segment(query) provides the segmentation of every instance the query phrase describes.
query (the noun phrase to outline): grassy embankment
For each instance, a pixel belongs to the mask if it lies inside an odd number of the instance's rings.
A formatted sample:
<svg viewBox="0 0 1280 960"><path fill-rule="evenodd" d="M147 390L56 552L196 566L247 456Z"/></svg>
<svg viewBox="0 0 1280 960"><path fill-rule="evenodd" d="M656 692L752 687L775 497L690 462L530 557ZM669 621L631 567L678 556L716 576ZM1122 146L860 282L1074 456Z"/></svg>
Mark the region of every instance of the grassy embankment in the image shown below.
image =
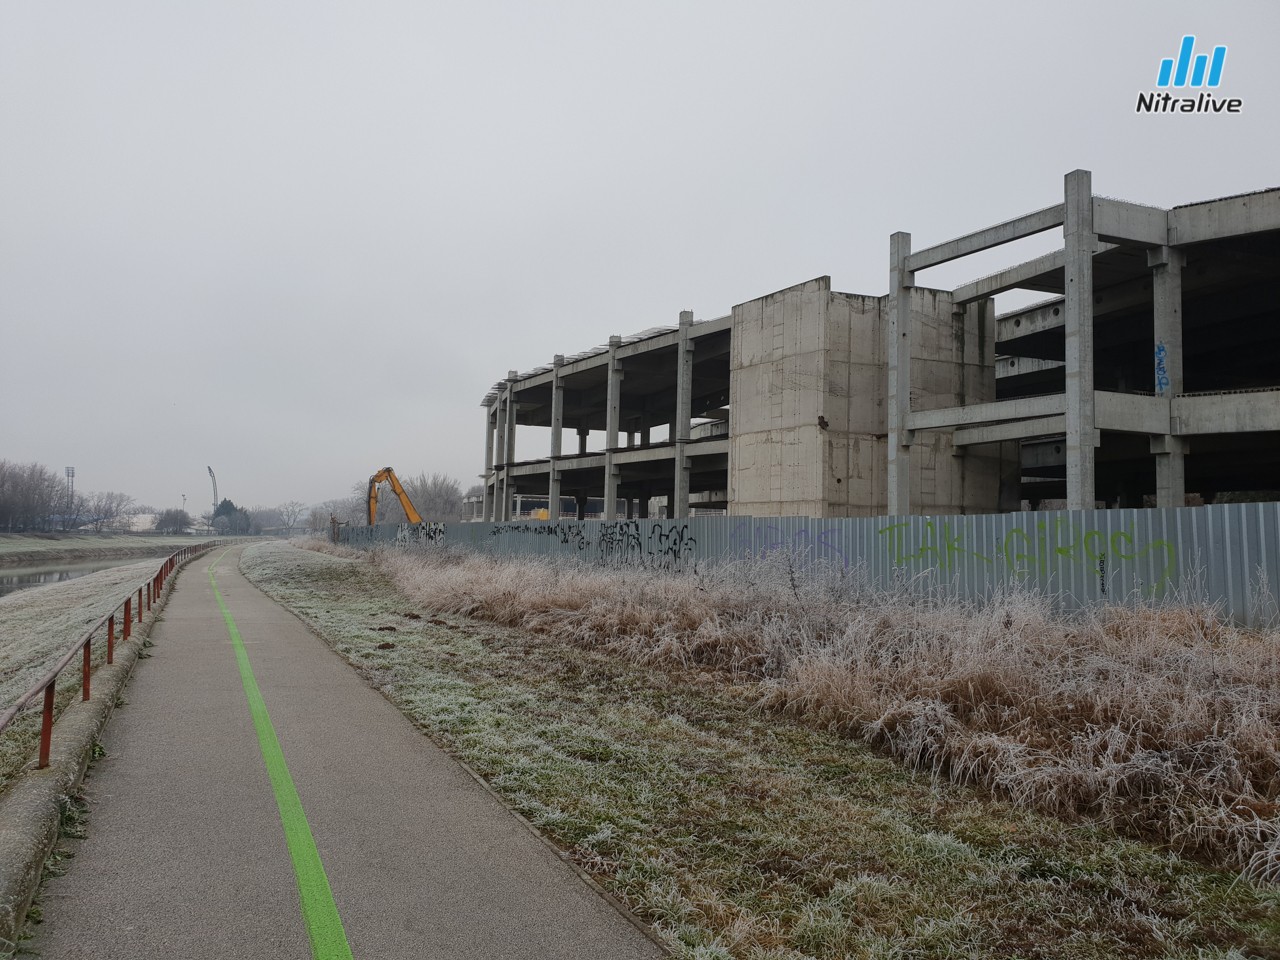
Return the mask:
<svg viewBox="0 0 1280 960"><path fill-rule="evenodd" d="M44 563L57 563L85 560L153 556L164 556L181 547L199 542L201 538L186 536L141 536L121 534L101 535L58 534L54 535L0 535L0 568L16 566L33 566Z"/></svg>
<svg viewBox="0 0 1280 960"><path fill-rule="evenodd" d="M126 591L145 582L160 566L155 558L92 573L71 581L18 591L0 598L0 710L6 709L64 655L85 631L124 599ZM31 756L38 741L41 700L36 698L25 713L0 735L0 791ZM76 665L62 673L58 686L58 710L80 690L80 671ZM105 661L105 637L91 645L93 667Z"/></svg>
<svg viewBox="0 0 1280 960"><path fill-rule="evenodd" d="M383 554L374 562L266 544L247 550L242 567L249 577L296 611L423 729L466 761L573 859L660 931L681 957L795 960L806 957L1237 957L1280 945L1280 896L1275 889L1119 835L1099 807L1073 823L947 780L940 746L911 757L935 773L926 776L846 736L855 732L901 753L893 734L911 723L861 722L844 696L856 657L880 650L881 673L856 681L875 688L930 689L969 720L990 700L1014 732L1029 725L1015 717L1017 702L1045 700L1036 687L956 682L934 668L943 655L940 614L923 607L857 612L848 583L792 584L764 566L686 580L449 556ZM1028 639L1058 627L1028 600L983 615L1009 670ZM1084 634L1075 627L1078 643L1049 657L1076 664L1082 704L1092 663L1080 652ZM813 634L813 621L786 618L819 608L844 617L839 634ZM988 671L976 639L953 657L957 669Z"/></svg>

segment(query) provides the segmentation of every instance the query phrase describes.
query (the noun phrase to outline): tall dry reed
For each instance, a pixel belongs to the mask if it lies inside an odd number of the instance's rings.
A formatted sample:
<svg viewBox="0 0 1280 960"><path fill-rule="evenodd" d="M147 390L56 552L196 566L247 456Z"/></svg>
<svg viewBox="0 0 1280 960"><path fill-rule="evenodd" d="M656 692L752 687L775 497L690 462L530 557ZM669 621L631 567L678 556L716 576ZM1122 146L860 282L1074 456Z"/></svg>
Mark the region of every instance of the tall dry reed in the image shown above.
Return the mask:
<svg viewBox="0 0 1280 960"><path fill-rule="evenodd" d="M1280 633L1238 630L1201 605L1111 607L1068 618L1053 614L1049 598L1014 589L979 603L874 588L858 570L818 569L799 574L793 558L783 554L686 575L440 550L417 552L382 550L373 560L404 592L430 610L470 616L612 651L652 665L714 668L728 682L758 683L762 705L860 738L936 775L984 786L1016 803L1061 815L1093 818L1262 880L1280 882Z"/></svg>

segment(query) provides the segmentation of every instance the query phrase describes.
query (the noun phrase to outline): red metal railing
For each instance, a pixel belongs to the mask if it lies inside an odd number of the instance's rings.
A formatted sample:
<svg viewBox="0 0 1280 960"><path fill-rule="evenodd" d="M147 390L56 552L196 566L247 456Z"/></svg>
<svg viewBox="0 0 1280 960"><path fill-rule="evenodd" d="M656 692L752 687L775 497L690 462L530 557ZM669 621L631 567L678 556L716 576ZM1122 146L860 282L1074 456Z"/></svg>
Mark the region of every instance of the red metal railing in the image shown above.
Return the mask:
<svg viewBox="0 0 1280 960"><path fill-rule="evenodd" d="M126 641L130 638L136 610L136 621L140 624L143 619L145 590L146 610L150 610L153 602L158 600L166 580L182 562L225 542L220 539L183 548L165 559L154 576L137 588L136 597L132 589L114 609L91 627L68 651L48 673L17 700L0 718L0 734L30 701L42 693L44 697L38 766L42 769L48 766L54 717L56 683L60 674L80 653L82 658L81 699L88 702L91 694L91 646L94 635L106 627L106 664L114 663L117 612L122 612L120 640Z"/></svg>

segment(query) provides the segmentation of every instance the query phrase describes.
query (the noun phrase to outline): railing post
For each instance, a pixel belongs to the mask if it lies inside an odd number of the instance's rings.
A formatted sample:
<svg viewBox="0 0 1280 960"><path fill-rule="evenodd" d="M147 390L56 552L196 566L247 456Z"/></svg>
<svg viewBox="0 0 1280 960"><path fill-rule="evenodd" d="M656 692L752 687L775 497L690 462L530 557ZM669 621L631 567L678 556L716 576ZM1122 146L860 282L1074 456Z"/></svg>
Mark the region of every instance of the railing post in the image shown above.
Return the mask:
<svg viewBox="0 0 1280 960"><path fill-rule="evenodd" d="M138 590L137 619L139 624L143 621L142 595L142 587L140 586Z"/></svg>
<svg viewBox="0 0 1280 960"><path fill-rule="evenodd" d="M146 608L149 613L152 605L152 586L150 582L146 586Z"/></svg>
<svg viewBox="0 0 1280 960"><path fill-rule="evenodd" d="M107 664L112 664L114 659L115 623L115 618L113 613L108 619L107 655L106 660Z"/></svg>
<svg viewBox="0 0 1280 960"><path fill-rule="evenodd" d="M83 646L82 681L82 700L87 702L90 698L90 685L91 669L90 662L91 658L90 639L87 638Z"/></svg>
<svg viewBox="0 0 1280 960"><path fill-rule="evenodd" d="M38 768L43 769L48 767L51 748L51 737L53 722L54 701L56 678L45 687Z"/></svg>
<svg viewBox="0 0 1280 960"><path fill-rule="evenodd" d="M132 595L124 601L124 616L122 632L122 640L127 641L131 635L132 613Z"/></svg>

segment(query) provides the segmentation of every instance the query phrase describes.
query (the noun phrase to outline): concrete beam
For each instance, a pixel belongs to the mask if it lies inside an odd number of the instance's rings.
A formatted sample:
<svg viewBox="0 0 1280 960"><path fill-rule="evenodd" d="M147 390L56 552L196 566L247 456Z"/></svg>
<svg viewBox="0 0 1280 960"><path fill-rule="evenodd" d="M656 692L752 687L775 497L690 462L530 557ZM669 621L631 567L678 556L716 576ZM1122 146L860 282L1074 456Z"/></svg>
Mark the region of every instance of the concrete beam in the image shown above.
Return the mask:
<svg viewBox="0 0 1280 960"><path fill-rule="evenodd" d="M555 462L555 466L562 476L565 472L580 470L602 470L605 463L605 454L592 454L583 457L565 458ZM522 477L541 476L547 474L551 465L551 460L537 460L507 468L512 477Z"/></svg>
<svg viewBox="0 0 1280 960"><path fill-rule="evenodd" d="M1272 190L1198 204L1169 211L1169 234L1167 244L1177 246L1224 238L1280 229L1280 190Z"/></svg>
<svg viewBox="0 0 1280 960"><path fill-rule="evenodd" d="M1061 369L1065 366L1064 361L1022 357L1001 357L995 361L995 375L998 380Z"/></svg>
<svg viewBox="0 0 1280 960"><path fill-rule="evenodd" d="M1065 301L1059 297L1023 309L1002 314L996 318L996 342L1005 346L1013 341L1014 348L1002 347L1001 352L1017 355L1016 341L1020 338L1065 326L1065 318L1061 312ZM1101 319L1110 313L1150 303L1153 299L1152 282L1146 277L1128 281L1100 290L1095 289L1093 310L1095 319ZM1202 267L1198 266L1195 275L1196 286L1203 288L1225 283L1238 283L1248 278L1263 279L1270 275L1263 271L1242 271L1238 265L1214 261ZM1148 257L1161 255L1156 251L1151 250Z"/></svg>
<svg viewBox="0 0 1280 960"><path fill-rule="evenodd" d="M673 346L678 340L678 331L670 331L634 342L620 345L617 355L619 359L625 359L645 353ZM566 362L561 369L561 376L566 379L595 368L603 368L609 361L609 353L606 351L571 362ZM695 323L690 334L695 341L732 329L732 315ZM518 380L517 391L550 385L554 377L554 371L546 371Z"/></svg>
<svg viewBox="0 0 1280 960"><path fill-rule="evenodd" d="M1021 288L1032 278L1052 271L1064 269L1067 257L1065 250L1058 250L956 288L953 294L954 301L957 305L992 296L1001 292ZM1093 256L1116 248L1115 244L1094 241L1092 248Z"/></svg>
<svg viewBox="0 0 1280 960"><path fill-rule="evenodd" d="M996 246L1030 236L1061 225L1064 219L1064 204L1057 204L975 232L913 253L907 259L906 268L914 272L945 263Z"/></svg>
<svg viewBox="0 0 1280 960"><path fill-rule="evenodd" d="M1066 324L1062 310L1064 303L1061 297L1048 302L998 316L996 320L996 343L1001 344L1005 342L1059 328Z"/></svg>
<svg viewBox="0 0 1280 960"><path fill-rule="evenodd" d="M956 429L952 436L953 444L957 447L968 445L999 442L1065 433L1065 415L1056 415L1026 420L1013 421L987 426Z"/></svg>
<svg viewBox="0 0 1280 960"><path fill-rule="evenodd" d="M1280 389L1242 393L1176 397L1170 402L1174 428L1171 432L1178 435L1220 434L1280 431Z"/></svg>
<svg viewBox="0 0 1280 960"><path fill-rule="evenodd" d="M1095 396L1095 416L1097 429L1140 434L1164 435L1170 433L1170 402L1168 398L1103 391L1096 391Z"/></svg>
<svg viewBox="0 0 1280 960"><path fill-rule="evenodd" d="M955 304L966 303L1020 287L1031 278L1055 270L1061 270L1065 262L1065 251L1057 250L956 288L953 294Z"/></svg>
<svg viewBox="0 0 1280 960"><path fill-rule="evenodd" d="M1065 413L1066 399L1061 393L1041 396L971 404L912 413L907 423L911 430L926 430L975 425L1058 415Z"/></svg>
<svg viewBox="0 0 1280 960"><path fill-rule="evenodd" d="M641 447L616 453L613 462L618 465L658 462L666 460L674 461L678 454L678 443L655 447L645 448ZM694 441L685 445L686 460L696 456L703 456L717 454L727 454L730 449L729 439L718 439Z"/></svg>
<svg viewBox="0 0 1280 960"><path fill-rule="evenodd" d="M1105 241L1118 243L1131 242L1147 246L1161 247L1168 244L1168 212L1164 209L1096 196L1092 198L1094 231L1097 236Z"/></svg>

